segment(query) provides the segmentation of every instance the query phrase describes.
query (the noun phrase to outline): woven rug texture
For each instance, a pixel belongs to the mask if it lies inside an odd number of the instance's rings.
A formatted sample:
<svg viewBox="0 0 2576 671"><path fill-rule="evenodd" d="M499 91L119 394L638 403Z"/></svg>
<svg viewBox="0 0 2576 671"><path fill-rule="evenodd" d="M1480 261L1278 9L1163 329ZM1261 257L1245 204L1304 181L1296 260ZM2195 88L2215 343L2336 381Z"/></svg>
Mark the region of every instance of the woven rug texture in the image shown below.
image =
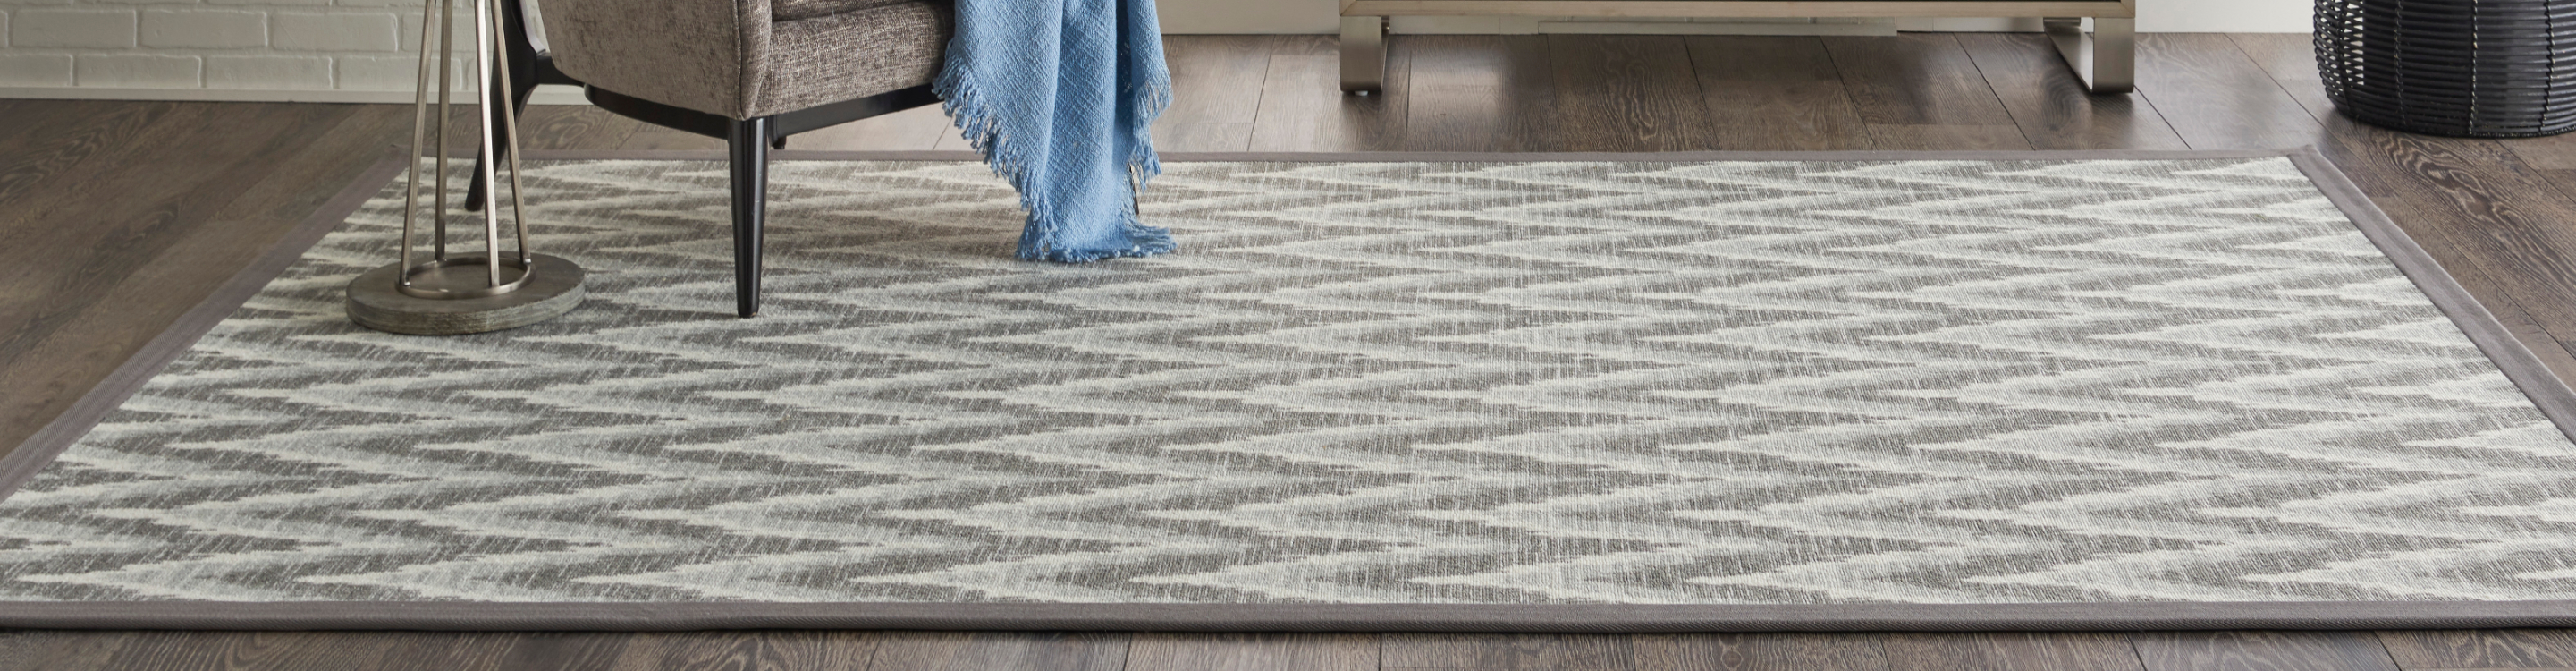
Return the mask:
<svg viewBox="0 0 2576 671"><path fill-rule="evenodd" d="M1173 163L1147 194L1147 220L1174 228L1180 253L1081 266L1012 261L1017 197L974 162L782 161L773 168L765 315L733 319L724 164L659 160L533 160L526 176L536 247L589 268L589 303L559 320L518 330L443 339L371 333L343 316L344 283L394 257L398 180L0 504L0 600L215 601L1919 604L2576 599L2576 447L2287 157L2159 159Z"/></svg>

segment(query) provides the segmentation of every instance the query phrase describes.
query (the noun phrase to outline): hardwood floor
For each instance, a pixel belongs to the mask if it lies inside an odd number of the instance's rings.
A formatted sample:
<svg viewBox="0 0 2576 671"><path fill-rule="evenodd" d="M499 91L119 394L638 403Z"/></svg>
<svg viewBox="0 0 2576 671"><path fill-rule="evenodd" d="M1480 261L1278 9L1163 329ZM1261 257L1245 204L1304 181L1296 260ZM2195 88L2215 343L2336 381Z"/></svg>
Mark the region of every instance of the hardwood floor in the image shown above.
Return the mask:
<svg viewBox="0 0 2576 671"><path fill-rule="evenodd" d="M1172 37L1177 99L1158 134L1164 151L2050 149L2219 149L2317 145L2563 377L2576 380L2576 229L2576 137L2505 141L2417 137L2344 122L2323 99L2304 35L2143 35L2137 95L2085 96L2039 35L1910 33L1899 37L1398 36L1384 96L1339 95L1330 37ZM0 631L0 669L805 669L1106 671L1447 669L1915 671L1981 669L2106 671L2404 669L2576 669L2576 630L1608 635L833 632L568 633ZM409 106L0 100L0 446L17 445L409 133ZM719 144L577 107L538 107L524 120L534 148L706 149ZM963 147L935 110L915 110L796 137L790 149L907 150Z"/></svg>

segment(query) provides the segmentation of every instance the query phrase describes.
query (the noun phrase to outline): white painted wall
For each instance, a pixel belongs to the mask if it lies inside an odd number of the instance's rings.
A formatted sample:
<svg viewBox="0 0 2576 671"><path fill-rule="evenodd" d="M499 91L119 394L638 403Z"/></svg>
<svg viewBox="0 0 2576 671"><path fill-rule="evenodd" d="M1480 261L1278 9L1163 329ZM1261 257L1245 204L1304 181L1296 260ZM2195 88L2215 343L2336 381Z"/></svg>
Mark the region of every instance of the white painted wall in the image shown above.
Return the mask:
<svg viewBox="0 0 2576 671"><path fill-rule="evenodd" d="M2312 30L2313 3L2303 0L2141 0L2138 4L2138 30L2145 32L2251 32L2306 33Z"/></svg>
<svg viewBox="0 0 2576 671"><path fill-rule="evenodd" d="M77 97L385 102L409 102L418 50L421 0L0 0L0 97ZM1166 32L1178 34L1337 33L1337 0L1158 0ZM2303 32L2308 30L2309 0L2140 0L2140 30L2152 32ZM1530 32L1540 29L1531 19L1412 17L1398 20L1399 33ZM1905 24L1906 29L1973 30L2031 29L2005 21L1946 20ZM577 101L563 92L540 92L541 101Z"/></svg>
<svg viewBox="0 0 2576 671"><path fill-rule="evenodd" d="M1175 34L1325 34L1338 32L1338 0L1157 0L1156 8L1161 19L1164 32Z"/></svg>
<svg viewBox="0 0 2576 671"><path fill-rule="evenodd" d="M1259 33L1313 34L1337 32L1337 0L1157 0L1166 32L1181 34L1236 34ZM2312 0L2139 0L2139 30L2147 32L2309 32ZM1470 33L1529 32L1536 21L1518 19L1411 17L1397 20L1398 33ZM1945 21L1938 27L1945 30L1998 30L2010 24L1987 21Z"/></svg>
<svg viewBox="0 0 2576 671"><path fill-rule="evenodd" d="M417 67L421 0L0 0L0 96L357 101L410 99Z"/></svg>

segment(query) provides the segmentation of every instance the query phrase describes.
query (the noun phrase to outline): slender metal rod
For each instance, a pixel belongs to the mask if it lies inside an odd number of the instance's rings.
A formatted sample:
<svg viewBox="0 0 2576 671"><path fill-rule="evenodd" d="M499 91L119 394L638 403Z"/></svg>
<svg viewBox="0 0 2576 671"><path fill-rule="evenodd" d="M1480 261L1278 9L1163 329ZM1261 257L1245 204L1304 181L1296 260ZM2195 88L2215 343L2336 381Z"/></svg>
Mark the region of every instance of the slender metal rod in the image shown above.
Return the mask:
<svg viewBox="0 0 2576 671"><path fill-rule="evenodd" d="M495 59L491 11L492 0L468 0L474 4L476 62L475 75L480 93L477 108L479 115L479 149L485 157L498 156L495 134L492 91L481 90L491 85L493 64ZM483 211L485 247L485 264L489 286L496 287L502 284L500 269L498 208L487 205ZM485 194L496 194L493 173L496 167L491 161L481 161L481 167L472 178L480 181Z"/></svg>
<svg viewBox="0 0 2576 671"><path fill-rule="evenodd" d="M433 72L431 65L432 53L426 48L436 24L436 4L424 2L421 58L416 76L415 117L406 169L406 194L400 245L400 266L403 270L395 274L397 289L409 285L413 254L412 246L415 239L415 222L418 214L419 190L428 113L428 89Z"/></svg>
<svg viewBox="0 0 2576 671"><path fill-rule="evenodd" d="M519 264L523 278L533 271L524 214L517 122L515 116L517 90L513 84L507 47L499 50L499 87L488 97L511 96L501 101L503 125L500 131L508 147L513 228L517 238ZM492 16L491 25L495 36L502 35L505 27L497 10ZM486 189L486 209L492 209L491 194L497 193Z"/></svg>
<svg viewBox="0 0 2576 671"><path fill-rule="evenodd" d="M442 9L439 19L437 32L439 36L438 59L439 96L436 140L437 170L435 179L434 250L433 260L444 262L447 257L447 191L449 126L452 115L451 106L453 36L454 0L436 0Z"/></svg>

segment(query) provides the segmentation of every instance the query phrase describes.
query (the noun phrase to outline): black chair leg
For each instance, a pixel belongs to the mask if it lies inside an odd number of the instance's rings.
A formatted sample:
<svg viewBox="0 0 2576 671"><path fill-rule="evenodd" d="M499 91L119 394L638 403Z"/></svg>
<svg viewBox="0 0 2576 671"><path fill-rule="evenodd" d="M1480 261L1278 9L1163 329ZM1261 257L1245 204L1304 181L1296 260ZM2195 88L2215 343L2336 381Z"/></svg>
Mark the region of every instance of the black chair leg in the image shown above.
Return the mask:
<svg viewBox="0 0 2576 671"><path fill-rule="evenodd" d="M740 317L748 318L758 314L761 269L763 220L765 215L766 166L771 139L771 118L760 118L733 121L728 138L731 182L731 199L738 313Z"/></svg>

